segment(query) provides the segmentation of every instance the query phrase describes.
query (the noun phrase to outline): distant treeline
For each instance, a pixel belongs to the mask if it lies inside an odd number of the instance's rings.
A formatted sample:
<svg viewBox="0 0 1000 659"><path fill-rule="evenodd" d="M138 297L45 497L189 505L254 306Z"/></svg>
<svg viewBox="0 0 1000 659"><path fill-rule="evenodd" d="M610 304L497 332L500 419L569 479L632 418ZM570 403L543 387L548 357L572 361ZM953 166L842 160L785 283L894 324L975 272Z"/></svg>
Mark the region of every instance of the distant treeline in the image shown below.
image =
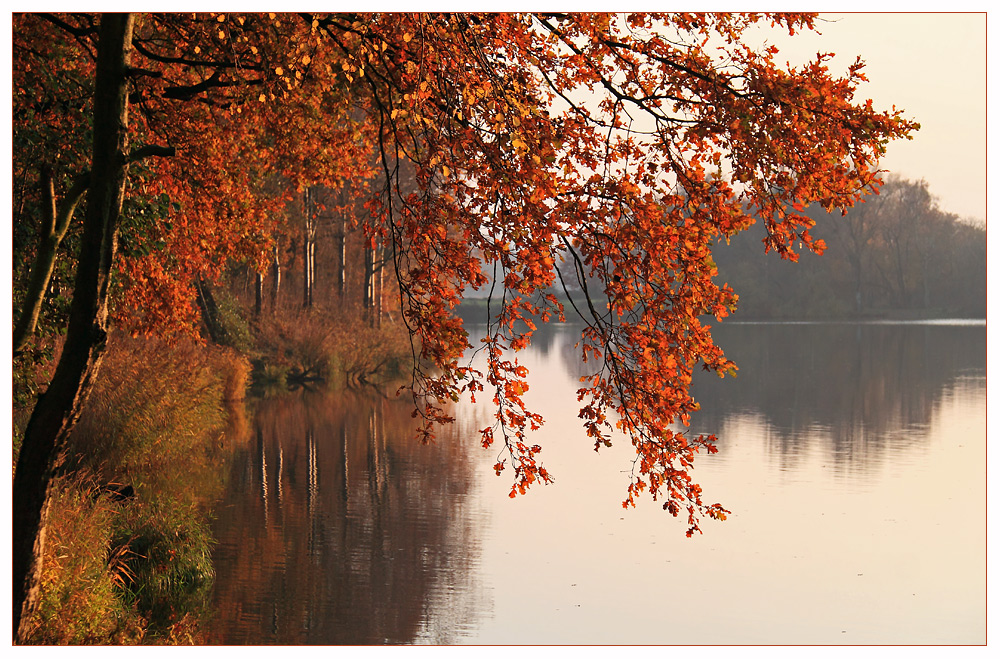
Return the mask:
<svg viewBox="0 0 1000 659"><path fill-rule="evenodd" d="M798 264L780 259L775 254L761 255L765 228L761 223L712 249L719 271L718 282L728 282L741 298L734 319L781 318L910 317L986 317L986 229L939 209L924 181L914 182L890 176L877 196L870 196L843 216L838 211L828 215L818 204L807 211L817 223L811 234L824 240L828 249L820 256L801 250Z"/></svg>
<svg viewBox="0 0 1000 659"><path fill-rule="evenodd" d="M924 181L915 182L889 176L878 195L870 195L844 215L837 211L828 214L818 203L805 210L817 225L809 232L827 246L820 256L797 244L798 262L781 259L776 253L763 254L765 230L762 221L733 237L728 245L721 237L711 252L719 271L716 282L729 284L739 296L738 308L732 320L967 317L986 318L986 228L940 209ZM562 275L548 292L556 295L565 304L567 320L577 319L569 299L585 309L585 297L573 261L567 258L555 265ZM459 311L466 321L484 322L488 315L486 295L493 289L489 283L479 291L468 290ZM592 273L587 278L589 292L597 308L606 309L607 300L601 279ZM493 315L499 310L502 286L493 291Z"/></svg>

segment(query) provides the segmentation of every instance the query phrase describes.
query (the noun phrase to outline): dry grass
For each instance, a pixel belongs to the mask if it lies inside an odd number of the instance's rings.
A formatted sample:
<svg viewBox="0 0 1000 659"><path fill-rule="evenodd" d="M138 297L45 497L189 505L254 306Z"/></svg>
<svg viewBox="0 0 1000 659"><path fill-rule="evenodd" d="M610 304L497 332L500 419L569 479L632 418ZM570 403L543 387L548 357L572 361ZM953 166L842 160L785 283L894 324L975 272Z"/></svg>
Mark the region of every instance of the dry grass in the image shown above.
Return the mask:
<svg viewBox="0 0 1000 659"><path fill-rule="evenodd" d="M97 487L85 477L58 483L52 507L42 567L41 601L37 612L31 621L28 642L34 644L61 645L138 643L144 637L144 619L120 596L122 584L130 575L120 567L120 561L109 554L116 506L107 497L99 496Z"/></svg>
<svg viewBox="0 0 1000 659"><path fill-rule="evenodd" d="M60 482L50 516L43 568L41 601L29 642L51 644L187 643L197 640L197 623L215 575L211 563L211 540L204 504L218 496L224 484L217 466L227 438L246 431L242 403L249 373L249 363L233 351L189 344L169 345L161 341L116 338L106 353L99 378L68 444L67 474ZM135 495L116 503L107 491L108 484L132 485Z"/></svg>
<svg viewBox="0 0 1000 659"><path fill-rule="evenodd" d="M280 382L290 373L308 373L317 375L334 387L382 380L408 370L411 357L409 341L404 327L398 324L387 324L381 329L369 328L353 316L350 320L313 310L314 311L260 319L258 330L258 349L263 356L255 374L259 380Z"/></svg>
<svg viewBox="0 0 1000 659"><path fill-rule="evenodd" d="M98 380L70 440L68 461L72 469L86 469L103 478L105 483L113 482L133 485L139 495L151 492L161 494L177 490L180 482L188 485L190 490L200 492L217 479L213 455L206 447L216 446L226 427L227 417L223 401L236 401L242 398L249 371L247 360L226 349L211 349L191 343L170 345L158 340L119 338L108 350Z"/></svg>

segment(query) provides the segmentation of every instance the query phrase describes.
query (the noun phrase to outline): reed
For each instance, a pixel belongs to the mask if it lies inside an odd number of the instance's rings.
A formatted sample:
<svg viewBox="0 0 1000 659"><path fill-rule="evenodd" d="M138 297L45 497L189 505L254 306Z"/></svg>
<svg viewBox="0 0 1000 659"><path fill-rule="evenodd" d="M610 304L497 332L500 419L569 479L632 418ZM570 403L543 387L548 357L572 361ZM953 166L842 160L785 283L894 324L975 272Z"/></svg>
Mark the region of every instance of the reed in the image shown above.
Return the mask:
<svg viewBox="0 0 1000 659"><path fill-rule="evenodd" d="M129 576L109 550L114 529L115 506L109 498L98 495L99 489L91 479L78 475L71 480L62 479L58 484L52 505L42 566L42 578L39 607L29 626L28 643L49 645L124 644L141 642L145 634L145 620L129 601L121 597L123 583Z"/></svg>
<svg viewBox="0 0 1000 659"><path fill-rule="evenodd" d="M402 324L388 323L382 328L371 328L357 318L346 319L328 312L312 310L308 312L287 313L277 317L264 318L259 321L257 336L258 358L255 362L254 383L260 389L274 389L294 382L297 376L307 374L323 380L329 388L385 381L407 372L412 361L408 334Z"/></svg>
<svg viewBox="0 0 1000 659"><path fill-rule="evenodd" d="M41 601L28 642L48 644L112 644L196 642L198 626L214 576L211 560L212 537L207 522L207 504L219 497L224 484L218 465L227 446L247 429L242 404L250 369L248 361L233 350L206 347L194 343L170 344L154 339L132 339L116 336L108 349L99 378L68 444L65 469L51 513L43 569Z"/></svg>

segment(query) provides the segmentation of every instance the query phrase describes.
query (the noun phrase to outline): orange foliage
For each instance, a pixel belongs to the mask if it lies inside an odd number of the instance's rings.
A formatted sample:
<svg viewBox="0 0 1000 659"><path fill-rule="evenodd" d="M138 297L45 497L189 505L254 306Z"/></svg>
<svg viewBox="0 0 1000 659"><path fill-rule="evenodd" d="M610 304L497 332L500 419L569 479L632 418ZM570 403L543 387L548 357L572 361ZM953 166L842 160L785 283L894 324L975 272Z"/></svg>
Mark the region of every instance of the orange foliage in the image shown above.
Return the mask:
<svg viewBox="0 0 1000 659"><path fill-rule="evenodd" d="M142 16L136 30L136 140L175 146L179 154L132 181L132 194L165 195L180 207L149 236L165 247L122 262L130 293L119 302L119 314L150 328L192 318L189 285L196 275L215 275L229 257L246 258L262 268L277 216L294 191L313 184L339 189L345 181L379 181L350 189L368 200L363 226L371 241L391 246L407 325L421 350L415 390L427 440L437 424L450 421L444 403L489 388L497 410L494 424L481 430L484 447L500 438L507 454L494 468L514 470L513 495L550 478L525 434L543 421L524 406L527 371L510 353L529 345L534 323L578 314L586 323L579 347L595 371L578 389L583 424L596 449L610 443L612 431L630 437L637 455L625 506L646 490L674 515L687 512L689 534L698 530L700 517L725 518L722 506L705 503L689 472L696 452L714 452L713 439L672 430L698 408L689 393L692 371L699 366L722 375L735 369L713 342L703 316L726 317L736 306L735 292L715 283L711 246L761 219L768 229L764 249L795 260L794 243L822 251L801 209L813 201L844 210L879 184L878 160L888 142L918 128L896 111L879 112L853 96L863 76L860 59L841 78L830 73L823 55L801 69L778 66L774 49L756 50L741 41L745 29L759 22L794 33L814 27L811 15L673 14L482 15L416 14L289 15L167 15ZM487 366L474 370L465 359L471 346L454 310L466 289L488 285L481 263L494 270L492 326L482 346ZM581 284L598 287L582 307L569 310L549 291L563 282L553 265L568 261ZM403 171L416 172L416 191L400 183Z"/></svg>

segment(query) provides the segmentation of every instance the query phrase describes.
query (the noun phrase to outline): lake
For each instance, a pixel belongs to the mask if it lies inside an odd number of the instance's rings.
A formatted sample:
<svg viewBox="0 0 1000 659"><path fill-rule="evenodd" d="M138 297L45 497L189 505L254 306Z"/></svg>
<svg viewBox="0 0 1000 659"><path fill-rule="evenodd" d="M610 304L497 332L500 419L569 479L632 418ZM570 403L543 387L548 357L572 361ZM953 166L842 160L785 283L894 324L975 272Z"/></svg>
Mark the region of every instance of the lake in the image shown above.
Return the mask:
<svg viewBox="0 0 1000 659"><path fill-rule="evenodd" d="M455 404L456 423L433 445L421 446L412 439L411 403L375 392L305 393L258 401L248 439L233 451L225 497L215 505L216 579L211 642L233 644L977 644L986 643L986 327L983 321L937 321L925 323L725 324L715 329L716 340L740 368L738 378L696 377L692 390L703 409L692 417L692 431L717 434L719 453L697 458L693 478L703 486L706 502L718 501L733 512L726 522L703 521L704 534L685 538L686 524L645 497L635 509L622 509L632 457L627 439L597 454L583 433L574 391L585 370L574 349L580 328L569 324L542 326L532 347L518 357L532 371L526 401L547 420L534 437L556 482L510 500L510 477L492 472L499 449L480 449L475 430L491 420L487 405Z"/></svg>

